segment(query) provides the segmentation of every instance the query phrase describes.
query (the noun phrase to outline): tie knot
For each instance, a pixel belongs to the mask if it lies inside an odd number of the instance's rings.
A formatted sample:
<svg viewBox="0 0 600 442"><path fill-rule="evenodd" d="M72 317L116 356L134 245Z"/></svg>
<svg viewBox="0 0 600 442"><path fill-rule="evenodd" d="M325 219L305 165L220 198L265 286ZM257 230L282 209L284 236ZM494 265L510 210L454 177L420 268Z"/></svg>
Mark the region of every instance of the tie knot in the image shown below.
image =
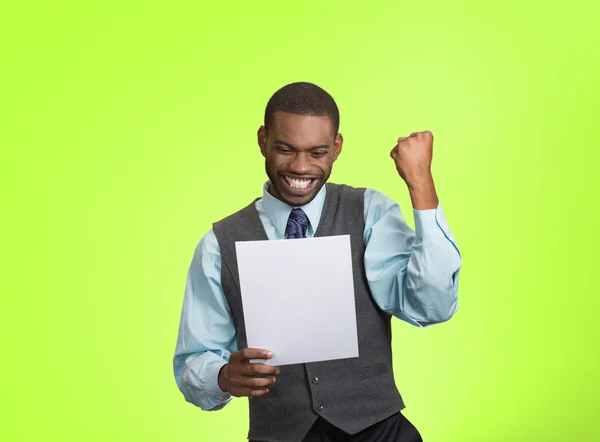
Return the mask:
<svg viewBox="0 0 600 442"><path fill-rule="evenodd" d="M309 224L308 217L302 209L293 209L289 216L286 228L286 239L306 238L306 232Z"/></svg>

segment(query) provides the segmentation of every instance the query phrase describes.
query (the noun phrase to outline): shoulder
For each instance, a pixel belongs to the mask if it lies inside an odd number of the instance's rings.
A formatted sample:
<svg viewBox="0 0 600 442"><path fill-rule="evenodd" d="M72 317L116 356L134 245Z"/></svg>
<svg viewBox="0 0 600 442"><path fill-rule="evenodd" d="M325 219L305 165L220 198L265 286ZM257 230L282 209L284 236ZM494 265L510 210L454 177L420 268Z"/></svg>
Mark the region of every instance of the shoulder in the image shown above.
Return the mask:
<svg viewBox="0 0 600 442"><path fill-rule="evenodd" d="M220 256L220 251L219 246L216 235L213 228L203 236L197 245L195 251L195 256L200 259L211 256L213 257Z"/></svg>
<svg viewBox="0 0 600 442"><path fill-rule="evenodd" d="M367 188L360 187L356 187L344 184L340 184L328 182L326 184L328 193L330 190L334 192L355 193L358 194L364 193L365 189Z"/></svg>
<svg viewBox="0 0 600 442"><path fill-rule="evenodd" d="M372 188L358 187L342 184L327 183L327 191L330 192L330 190L339 194L341 196L359 198L363 198L365 207L365 209L370 208L378 208L386 211L398 205L395 201L388 197L384 194Z"/></svg>
<svg viewBox="0 0 600 442"><path fill-rule="evenodd" d="M348 185L343 184L327 183L327 194L333 196L337 197L343 201L359 202L363 202L365 197L365 193L366 189L361 187L355 187Z"/></svg>
<svg viewBox="0 0 600 442"><path fill-rule="evenodd" d="M190 268L190 275L192 278L196 278L209 275L213 276L220 270L221 254L221 250L214 231L211 229L202 237L195 248Z"/></svg>
<svg viewBox="0 0 600 442"><path fill-rule="evenodd" d="M248 218L256 215L256 202L261 198L257 198L251 203L247 206L228 216L214 223L213 224L213 230L216 230L216 234L218 235L220 230L229 226L238 224Z"/></svg>
<svg viewBox="0 0 600 442"><path fill-rule="evenodd" d="M376 190L368 187L365 191L365 203L369 203L371 205L390 207L398 204L393 200L384 194Z"/></svg>
<svg viewBox="0 0 600 442"><path fill-rule="evenodd" d="M365 208L365 219L370 220L374 222L382 218L386 214L390 212L401 215L399 204L384 194L374 189L369 188L365 190L364 206Z"/></svg>

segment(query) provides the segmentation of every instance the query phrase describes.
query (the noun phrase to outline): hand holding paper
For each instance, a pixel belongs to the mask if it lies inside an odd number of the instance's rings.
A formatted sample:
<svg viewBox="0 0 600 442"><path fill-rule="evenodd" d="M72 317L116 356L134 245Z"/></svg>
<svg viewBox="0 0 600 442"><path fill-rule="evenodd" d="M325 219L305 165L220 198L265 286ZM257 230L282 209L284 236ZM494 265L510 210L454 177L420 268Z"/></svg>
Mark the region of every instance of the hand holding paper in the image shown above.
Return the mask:
<svg viewBox="0 0 600 442"><path fill-rule="evenodd" d="M269 392L268 387L276 382L275 376L279 374L279 368L258 363L249 363L250 358L259 358L270 359L273 355L269 350L248 348L243 350L232 353L228 363L220 370L218 381L221 390L229 393L234 396L239 397L243 396L254 397L262 396ZM256 374L262 376L257 378Z"/></svg>

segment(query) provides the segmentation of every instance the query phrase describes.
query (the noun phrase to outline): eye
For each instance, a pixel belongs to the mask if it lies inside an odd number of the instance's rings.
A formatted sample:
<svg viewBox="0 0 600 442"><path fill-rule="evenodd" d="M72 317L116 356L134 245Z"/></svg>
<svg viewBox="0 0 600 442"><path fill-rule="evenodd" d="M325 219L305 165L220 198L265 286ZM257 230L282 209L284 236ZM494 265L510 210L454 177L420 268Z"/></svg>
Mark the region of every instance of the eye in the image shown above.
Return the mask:
<svg viewBox="0 0 600 442"><path fill-rule="evenodd" d="M276 149L279 153L286 154L292 153L292 151L290 148L282 146L275 146Z"/></svg>
<svg viewBox="0 0 600 442"><path fill-rule="evenodd" d="M314 151L316 152L312 152L311 155L316 158L325 157L323 156L327 155L327 151Z"/></svg>

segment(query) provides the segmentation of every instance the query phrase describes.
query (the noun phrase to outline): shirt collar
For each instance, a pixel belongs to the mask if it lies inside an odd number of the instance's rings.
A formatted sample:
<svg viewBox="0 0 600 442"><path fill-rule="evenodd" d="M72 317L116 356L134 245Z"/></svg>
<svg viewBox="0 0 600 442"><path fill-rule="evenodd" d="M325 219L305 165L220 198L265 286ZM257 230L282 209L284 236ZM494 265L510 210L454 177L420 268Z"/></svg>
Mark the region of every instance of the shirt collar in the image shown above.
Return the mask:
<svg viewBox="0 0 600 442"><path fill-rule="evenodd" d="M317 230L319 224L326 195L326 185L323 185L313 200L304 206L293 207L274 197L268 192L269 180L263 185L263 197L262 202L264 210L281 236L284 236L289 216L293 208L301 208L307 216L313 233Z"/></svg>

